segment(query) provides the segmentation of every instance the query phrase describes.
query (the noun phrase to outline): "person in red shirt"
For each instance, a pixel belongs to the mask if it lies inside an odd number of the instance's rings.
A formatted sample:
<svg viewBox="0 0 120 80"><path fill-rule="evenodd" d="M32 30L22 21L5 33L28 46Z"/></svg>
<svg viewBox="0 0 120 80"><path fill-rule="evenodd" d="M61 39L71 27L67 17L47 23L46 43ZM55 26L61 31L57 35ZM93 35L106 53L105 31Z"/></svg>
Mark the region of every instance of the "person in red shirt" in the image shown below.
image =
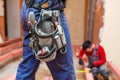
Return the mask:
<svg viewBox="0 0 120 80"><path fill-rule="evenodd" d="M91 68L91 71L93 75L95 80L98 80L97 76L99 73L103 76L104 80L109 80L109 73L107 67L105 66L106 60L106 55L104 50L102 46L97 44L94 44L90 41L88 40L84 42L82 46L82 49L80 51L78 56L79 60L79 64L82 65L84 64L82 60L82 57L85 53L87 55L89 63L88 67Z"/></svg>

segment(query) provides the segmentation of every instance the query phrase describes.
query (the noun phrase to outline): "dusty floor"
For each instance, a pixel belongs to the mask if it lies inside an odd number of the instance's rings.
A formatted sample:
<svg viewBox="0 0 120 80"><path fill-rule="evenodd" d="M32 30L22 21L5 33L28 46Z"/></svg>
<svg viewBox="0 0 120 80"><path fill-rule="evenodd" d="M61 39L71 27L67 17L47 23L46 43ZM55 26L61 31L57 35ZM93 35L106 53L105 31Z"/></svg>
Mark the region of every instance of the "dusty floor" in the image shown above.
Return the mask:
<svg viewBox="0 0 120 80"><path fill-rule="evenodd" d="M10 63L5 65L4 67L0 68L0 79L6 76L8 76L14 74L17 70L17 68L19 64L22 59L18 59L16 60L15 60L11 62ZM41 63L41 65L39 67L37 72L36 73L36 80L43 80L43 77L46 76L50 76L50 74L49 70L46 65L45 63ZM85 80L84 77L84 73L79 73L75 74L77 75L77 80ZM76 64L78 64L78 60L77 57L76 59L74 55L74 64L76 65L75 68L78 69L79 69L79 65Z"/></svg>
<svg viewBox="0 0 120 80"><path fill-rule="evenodd" d="M7 64L1 68L0 69L0 79L6 76L8 76L14 74L17 70L18 64L19 64L21 59L16 59L18 60L15 60Z"/></svg>
<svg viewBox="0 0 120 80"><path fill-rule="evenodd" d="M50 74L49 70L46 65L45 63L41 63L41 64L37 72L36 79L37 80L43 80L43 76L50 76ZM85 80L84 77L84 73L76 73L77 80ZM75 56L73 57L74 61L74 66L77 71L79 69L78 60Z"/></svg>
<svg viewBox="0 0 120 80"><path fill-rule="evenodd" d="M0 68L0 79L4 77L4 76L8 76L14 74L17 70L18 64L20 63L21 59L18 59L16 60L12 62L11 62L2 68ZM48 76L50 76L50 74L49 70L46 65L45 63L41 63L41 65L39 67L38 71L36 73L36 80L43 80L43 77ZM75 80L85 80L84 76L84 72L76 72L76 75L77 79ZM78 60L74 55L73 57L75 70L79 70L80 68L80 66L78 64ZM111 77L110 76L111 79L109 80L116 80L114 79ZM100 79L98 80L103 80L100 76Z"/></svg>

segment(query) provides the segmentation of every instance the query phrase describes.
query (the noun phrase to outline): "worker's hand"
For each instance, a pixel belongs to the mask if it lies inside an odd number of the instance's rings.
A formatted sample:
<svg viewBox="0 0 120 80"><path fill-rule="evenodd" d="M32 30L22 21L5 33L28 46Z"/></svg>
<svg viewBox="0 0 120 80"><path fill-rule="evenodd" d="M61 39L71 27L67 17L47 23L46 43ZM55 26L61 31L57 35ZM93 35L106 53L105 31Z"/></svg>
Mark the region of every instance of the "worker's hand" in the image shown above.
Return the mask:
<svg viewBox="0 0 120 80"><path fill-rule="evenodd" d="M88 63L90 64L86 67L91 68L95 67L94 66L94 64L92 63Z"/></svg>
<svg viewBox="0 0 120 80"><path fill-rule="evenodd" d="M81 65L85 65L84 64L82 60L81 58L79 61L80 66Z"/></svg>

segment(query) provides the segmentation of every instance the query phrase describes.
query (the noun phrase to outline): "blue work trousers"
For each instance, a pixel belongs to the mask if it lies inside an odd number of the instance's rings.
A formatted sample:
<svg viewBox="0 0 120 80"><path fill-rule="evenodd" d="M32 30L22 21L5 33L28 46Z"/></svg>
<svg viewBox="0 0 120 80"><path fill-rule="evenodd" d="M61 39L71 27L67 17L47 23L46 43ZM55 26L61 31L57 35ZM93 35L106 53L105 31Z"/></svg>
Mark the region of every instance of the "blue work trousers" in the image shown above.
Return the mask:
<svg viewBox="0 0 120 80"><path fill-rule="evenodd" d="M72 49L70 37L69 29L64 12L61 12L60 15L61 20L61 24L64 30L67 43L67 53L65 55L61 55L58 51L56 58L55 59L51 61L46 63L51 73L54 80L76 80L75 73L73 65ZM40 61L36 59L32 52L32 50L30 46L23 46L23 59L19 65L18 68L16 78L16 80L35 80L35 74L39 66L40 62ZM27 25L28 15L29 12L32 11L34 12L36 19L37 20L38 20L40 11L36 9L32 8L27 8L25 4L26 3L23 3L21 15L21 20L23 27L24 33L24 37L25 37L29 34L28 31ZM24 44L28 44L30 41L29 39L25 39L23 42Z"/></svg>

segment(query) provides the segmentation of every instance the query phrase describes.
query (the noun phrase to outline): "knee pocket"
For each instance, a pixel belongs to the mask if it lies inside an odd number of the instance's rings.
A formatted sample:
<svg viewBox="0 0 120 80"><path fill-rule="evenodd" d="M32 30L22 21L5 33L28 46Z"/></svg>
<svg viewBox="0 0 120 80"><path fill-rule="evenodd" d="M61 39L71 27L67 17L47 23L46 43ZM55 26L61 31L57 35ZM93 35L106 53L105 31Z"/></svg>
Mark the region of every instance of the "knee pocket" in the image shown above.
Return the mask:
<svg viewBox="0 0 120 80"><path fill-rule="evenodd" d="M98 72L98 68L97 67L93 67L92 70L92 72Z"/></svg>
<svg viewBox="0 0 120 80"><path fill-rule="evenodd" d="M63 67L68 65L67 62L67 58L66 54L62 55L64 54L60 54L60 55L56 57L55 62L57 65L58 66L62 67L63 65Z"/></svg>
<svg viewBox="0 0 120 80"><path fill-rule="evenodd" d="M99 71L97 67L93 67L92 69L92 73L94 77L98 75Z"/></svg>
<svg viewBox="0 0 120 80"><path fill-rule="evenodd" d="M106 70L101 70L100 73L103 77L107 77L111 74L108 73L110 72Z"/></svg>
<svg viewBox="0 0 120 80"><path fill-rule="evenodd" d="M100 73L104 76L108 75L107 76L110 74L109 73L109 72L106 66L104 66L104 65L100 67Z"/></svg>

